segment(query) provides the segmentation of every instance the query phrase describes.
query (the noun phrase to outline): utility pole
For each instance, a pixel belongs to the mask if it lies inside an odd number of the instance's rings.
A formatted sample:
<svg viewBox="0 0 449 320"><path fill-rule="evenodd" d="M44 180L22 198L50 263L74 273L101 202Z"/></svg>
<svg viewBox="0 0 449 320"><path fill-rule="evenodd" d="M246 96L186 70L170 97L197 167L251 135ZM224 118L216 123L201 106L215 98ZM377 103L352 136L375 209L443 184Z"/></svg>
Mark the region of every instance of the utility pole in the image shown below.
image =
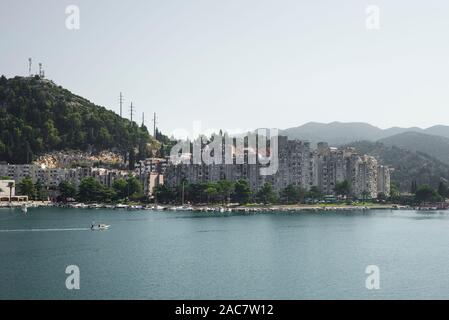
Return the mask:
<svg viewBox="0 0 449 320"><path fill-rule="evenodd" d="M31 70L32 66L32 58L30 58L28 59L29 65L28 64L29 69L28 67L29 71L29 75L31 78L32 72Z"/></svg>
<svg viewBox="0 0 449 320"><path fill-rule="evenodd" d="M119 96L120 112L120 117L122 117L122 112L123 100L123 96L121 91Z"/></svg>
<svg viewBox="0 0 449 320"><path fill-rule="evenodd" d="M182 183L182 206L184 206L184 180Z"/></svg>
<svg viewBox="0 0 449 320"><path fill-rule="evenodd" d="M142 161L139 161L139 178L141 182L143 182L142 167Z"/></svg>
<svg viewBox="0 0 449 320"><path fill-rule="evenodd" d="M128 174L127 183L127 193L128 197L127 195L127 200L129 200L130 192L129 175Z"/></svg>
<svg viewBox="0 0 449 320"><path fill-rule="evenodd" d="M155 111L153 115L153 121L152 119L153 125L153 136L156 140L156 133L157 117Z"/></svg>
<svg viewBox="0 0 449 320"><path fill-rule="evenodd" d="M132 123L133 119L133 114L134 110L133 109L133 105L131 101L130 110L130 119Z"/></svg>

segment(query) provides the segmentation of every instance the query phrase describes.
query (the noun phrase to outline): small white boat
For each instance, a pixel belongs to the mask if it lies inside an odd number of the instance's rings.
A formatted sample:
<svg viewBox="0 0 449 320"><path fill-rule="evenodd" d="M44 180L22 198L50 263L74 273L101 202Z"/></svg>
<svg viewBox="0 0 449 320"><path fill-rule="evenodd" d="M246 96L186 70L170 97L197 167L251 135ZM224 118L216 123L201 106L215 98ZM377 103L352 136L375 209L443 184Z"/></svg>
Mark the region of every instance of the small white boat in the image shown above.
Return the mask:
<svg viewBox="0 0 449 320"><path fill-rule="evenodd" d="M27 213L27 205L25 204L24 203L21 207L21 211L24 213Z"/></svg>
<svg viewBox="0 0 449 320"><path fill-rule="evenodd" d="M107 230L110 226L111 225L101 224L92 224L91 226L91 230L95 231L100 230Z"/></svg>
<svg viewBox="0 0 449 320"><path fill-rule="evenodd" d="M155 205L147 207L148 210L155 210L157 211L164 210L164 207L159 205Z"/></svg>
<svg viewBox="0 0 449 320"><path fill-rule="evenodd" d="M143 208L143 206L137 205L131 205L127 207L127 210L142 210Z"/></svg>
<svg viewBox="0 0 449 320"><path fill-rule="evenodd" d="M182 206L173 207L172 210L177 211L192 211L193 209L192 207L188 206L184 206L186 205Z"/></svg>

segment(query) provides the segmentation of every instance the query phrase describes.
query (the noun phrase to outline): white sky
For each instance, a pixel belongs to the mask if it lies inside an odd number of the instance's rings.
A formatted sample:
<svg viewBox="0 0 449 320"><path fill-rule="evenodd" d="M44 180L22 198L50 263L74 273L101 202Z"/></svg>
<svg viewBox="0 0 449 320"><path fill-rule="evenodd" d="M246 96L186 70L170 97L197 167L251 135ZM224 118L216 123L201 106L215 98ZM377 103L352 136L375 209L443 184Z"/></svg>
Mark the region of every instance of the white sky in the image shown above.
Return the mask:
<svg viewBox="0 0 449 320"><path fill-rule="evenodd" d="M151 113L158 112L159 126L166 134L180 128L192 132L193 121L200 121L202 128L244 129L262 127L287 128L309 122L353 121L368 122L383 128L394 126L428 126L449 123L449 1L409 1L320 0L308 1L292 0L268 1L262 0L122 1L0 0L0 73L8 77L27 74L27 59L43 63L48 78L97 104L105 106L118 112L118 94L124 92L126 111L131 100L136 108L137 121L141 122L141 113L145 112L146 124L150 127ZM365 27L366 5L378 5L380 10L380 31L369 30ZM80 8L80 31L67 30L65 9L71 3Z"/></svg>

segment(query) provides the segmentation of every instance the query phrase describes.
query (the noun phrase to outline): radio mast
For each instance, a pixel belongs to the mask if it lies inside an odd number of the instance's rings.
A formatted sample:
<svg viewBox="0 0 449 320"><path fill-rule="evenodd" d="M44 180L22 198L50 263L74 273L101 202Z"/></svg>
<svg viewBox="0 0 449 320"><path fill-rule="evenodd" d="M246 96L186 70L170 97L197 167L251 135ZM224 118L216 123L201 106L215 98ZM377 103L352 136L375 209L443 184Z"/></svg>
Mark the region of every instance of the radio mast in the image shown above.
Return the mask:
<svg viewBox="0 0 449 320"><path fill-rule="evenodd" d="M45 76L45 75L44 71L42 67L42 63L37 64L39 65L39 77L43 79Z"/></svg>

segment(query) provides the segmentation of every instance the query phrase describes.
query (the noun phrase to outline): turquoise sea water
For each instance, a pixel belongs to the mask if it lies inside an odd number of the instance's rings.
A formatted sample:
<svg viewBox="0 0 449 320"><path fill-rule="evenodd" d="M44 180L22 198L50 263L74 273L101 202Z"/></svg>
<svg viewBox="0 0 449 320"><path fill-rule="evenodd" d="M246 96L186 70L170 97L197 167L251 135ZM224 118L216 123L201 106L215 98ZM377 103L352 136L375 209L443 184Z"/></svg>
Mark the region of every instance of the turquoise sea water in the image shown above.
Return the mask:
<svg viewBox="0 0 449 320"><path fill-rule="evenodd" d="M0 209L0 299L242 299L449 299L449 212L428 212L377 210L370 211L234 214L135 211L92 209L31 208L26 215L15 209ZM380 290L368 290L365 286L366 275L365 268L369 265L377 265L380 271ZM77 265L80 270L80 290L68 290L65 285L67 275L65 271L68 265ZM108 231L89 231L92 220L112 225Z"/></svg>

